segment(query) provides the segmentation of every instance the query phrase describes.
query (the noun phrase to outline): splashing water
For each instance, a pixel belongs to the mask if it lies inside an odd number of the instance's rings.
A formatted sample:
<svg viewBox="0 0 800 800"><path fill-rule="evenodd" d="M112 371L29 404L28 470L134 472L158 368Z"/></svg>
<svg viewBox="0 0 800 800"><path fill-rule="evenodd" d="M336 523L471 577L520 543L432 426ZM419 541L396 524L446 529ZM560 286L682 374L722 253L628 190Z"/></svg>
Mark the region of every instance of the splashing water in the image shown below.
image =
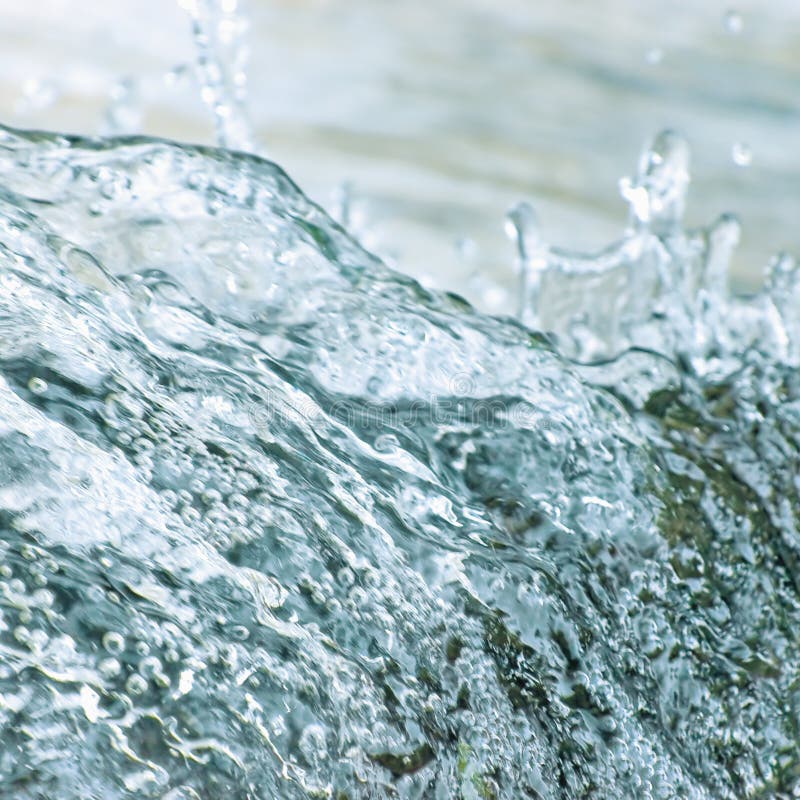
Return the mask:
<svg viewBox="0 0 800 800"><path fill-rule="evenodd" d="M195 46L197 54L197 72L201 89L201 98L212 113L215 124L216 142L221 147L249 151L253 150L252 134L246 111L248 49L245 40L248 19L238 11L239 0L178 0L179 5L190 15Z"/></svg>
<svg viewBox="0 0 800 800"><path fill-rule="evenodd" d="M689 175L689 145L672 130L657 135L620 189L631 210L622 240L591 257L547 245L531 204L520 203L506 217L519 277L519 321L482 316L456 296L431 292L382 265L304 196L277 166L257 156L141 138L93 140L1 129L0 150L0 794L21 798L460 798L724 798L797 796L800 786L798 667L800 609L797 464L800 433L799 269L788 254L773 259L763 291L748 300L731 296L726 271L740 228L729 214L697 232L681 226ZM243 24L235 2L189 1L204 99L214 112L221 147L253 149L245 111ZM123 84L106 122L113 133L135 126L134 84ZM342 185L336 215L347 228L354 222L351 190Z"/></svg>
<svg viewBox="0 0 800 800"><path fill-rule="evenodd" d="M139 138L100 141L3 130L0 142L0 517L3 529L0 592L0 782L16 797L467 798L725 798L790 796L798 784L798 487L794 477L800 439L796 264L777 257L764 291L747 302L728 296L724 269L739 229L729 217L698 233L679 226L688 176L688 148L673 132L658 136L623 189L633 212L624 240L593 259L546 247L529 206L509 215L526 296L524 320L552 333L545 339L515 322L482 316L455 296L430 293L366 253L270 163L253 156Z"/></svg>

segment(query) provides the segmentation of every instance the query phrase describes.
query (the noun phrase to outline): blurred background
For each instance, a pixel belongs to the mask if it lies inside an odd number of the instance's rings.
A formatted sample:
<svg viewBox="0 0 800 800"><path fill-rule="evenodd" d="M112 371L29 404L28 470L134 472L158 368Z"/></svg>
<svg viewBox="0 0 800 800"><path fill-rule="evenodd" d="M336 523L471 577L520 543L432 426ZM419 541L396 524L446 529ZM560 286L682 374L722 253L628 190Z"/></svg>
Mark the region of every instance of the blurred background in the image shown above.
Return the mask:
<svg viewBox="0 0 800 800"><path fill-rule="evenodd" d="M351 184L351 225L367 246L424 282L462 293L488 310L506 311L513 279L513 250L502 229L506 209L523 198L533 201L548 242L573 249L594 251L620 236L628 212L616 189L619 178L633 171L644 140L665 126L681 130L692 144L693 164L687 222L699 226L726 210L740 215L744 235L734 263L734 286L742 291L759 286L767 258L781 248L800 253L800 4L795 0L744 0L733 7L717 0L503 0L218 0L225 57L247 76L247 108L257 148L282 165L311 197L335 212L343 181ZM200 96L190 13L193 0L105 0L101 3L0 0L0 121L13 126L89 134L138 132L204 143L213 142L213 118Z"/></svg>

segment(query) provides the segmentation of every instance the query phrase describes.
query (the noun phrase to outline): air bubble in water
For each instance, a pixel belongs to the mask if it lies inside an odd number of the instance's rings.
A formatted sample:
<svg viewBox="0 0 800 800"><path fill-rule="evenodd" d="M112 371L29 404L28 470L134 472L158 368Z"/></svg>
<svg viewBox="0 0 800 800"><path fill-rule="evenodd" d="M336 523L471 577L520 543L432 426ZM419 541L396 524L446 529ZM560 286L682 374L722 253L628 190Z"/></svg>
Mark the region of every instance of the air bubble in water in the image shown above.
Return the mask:
<svg viewBox="0 0 800 800"><path fill-rule="evenodd" d="M32 393L37 394L42 394L47 391L48 386L46 382L42 379L38 377L32 377L28 382L28 388Z"/></svg>
<svg viewBox="0 0 800 800"><path fill-rule="evenodd" d="M130 695L135 696L143 694L147 689L147 682L145 678L137 673L133 673L128 679L125 684L126 690Z"/></svg>
<svg viewBox="0 0 800 800"><path fill-rule="evenodd" d="M115 655L121 653L125 647L125 641L123 636L115 632L108 632L103 636L102 643L106 651Z"/></svg>

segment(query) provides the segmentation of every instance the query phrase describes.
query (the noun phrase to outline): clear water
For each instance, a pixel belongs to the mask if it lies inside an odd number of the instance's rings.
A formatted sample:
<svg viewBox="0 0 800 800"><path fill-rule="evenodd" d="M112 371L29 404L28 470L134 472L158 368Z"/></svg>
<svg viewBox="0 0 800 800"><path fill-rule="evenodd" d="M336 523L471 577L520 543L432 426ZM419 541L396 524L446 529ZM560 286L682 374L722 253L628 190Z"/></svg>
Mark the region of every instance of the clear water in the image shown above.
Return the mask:
<svg viewBox="0 0 800 800"><path fill-rule="evenodd" d="M729 215L696 232L682 225L689 174L688 144L674 132L660 133L643 152L637 173L620 183L631 214L625 237L594 257L548 247L530 206L516 206L506 222L517 256L519 319L485 316L455 295L432 292L382 264L303 195L279 167L256 156L144 138L88 139L3 129L0 138L0 792L13 798L160 798L164 800L308 798L775 798L800 794L798 450L800 443L798 271L790 256L775 257L765 288L746 300L729 294L727 272L740 227ZM225 59L204 41L202 15L195 29L220 140L233 145L249 136Z"/></svg>
<svg viewBox="0 0 800 800"><path fill-rule="evenodd" d="M798 544L796 471L799 403L794 265L782 259L769 289L741 308L726 297L716 278L731 226L688 235L677 224L683 143L668 134L658 139L628 189L639 199L622 269L652 293L636 292L604 317L626 331L563 334L557 347L513 321L482 316L454 296L431 294L370 256L302 195L278 167L255 157L143 139L96 141L4 130L1 139L0 443L2 543L0 705L2 783L14 798L590 797L789 797L797 783ZM556 264L574 282L588 268ZM594 366L581 362L604 347L606 360ZM696 269L701 289L683 293Z"/></svg>

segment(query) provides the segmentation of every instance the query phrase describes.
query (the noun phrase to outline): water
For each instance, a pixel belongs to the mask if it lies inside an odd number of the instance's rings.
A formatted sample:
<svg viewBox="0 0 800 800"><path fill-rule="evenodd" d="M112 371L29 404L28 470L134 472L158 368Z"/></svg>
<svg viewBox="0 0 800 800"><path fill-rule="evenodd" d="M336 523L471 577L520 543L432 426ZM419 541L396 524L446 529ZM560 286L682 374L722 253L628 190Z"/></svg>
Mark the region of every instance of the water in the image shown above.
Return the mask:
<svg viewBox="0 0 800 800"><path fill-rule="evenodd" d="M666 133L643 155L641 173L627 184L634 211L625 271L655 288L605 316L618 327L553 345L514 321L481 316L456 297L430 293L368 255L270 163L251 156L143 139L89 140L5 130L2 137L1 435L3 552L0 692L3 786L16 797L620 797L789 797L797 784L797 497L798 393L794 263L782 258L767 290L745 306L730 299L719 284L715 230L687 235L678 224L685 143ZM587 266L560 258L554 268L579 283ZM700 290L685 290L686 281L698 268ZM606 361L584 364L603 345Z"/></svg>
<svg viewBox="0 0 800 800"><path fill-rule="evenodd" d="M619 183L630 217L622 238L594 256L550 246L531 203L516 204L505 225L516 257L515 318L485 316L456 295L432 291L384 265L303 194L279 167L254 155L145 138L88 139L2 128L0 143L0 788L13 798L348 798L768 798L800 795L797 670L800 611L797 461L800 436L799 268L789 254L773 258L764 287L746 299L730 293L728 272L742 231L732 214L694 231L683 222L691 171L688 141L667 129L646 144L635 173ZM201 75L223 145L251 140L225 58L210 43L197 21ZM136 109L134 83L125 84L106 120L124 129ZM333 204L342 223L356 224L353 190L344 185Z"/></svg>

